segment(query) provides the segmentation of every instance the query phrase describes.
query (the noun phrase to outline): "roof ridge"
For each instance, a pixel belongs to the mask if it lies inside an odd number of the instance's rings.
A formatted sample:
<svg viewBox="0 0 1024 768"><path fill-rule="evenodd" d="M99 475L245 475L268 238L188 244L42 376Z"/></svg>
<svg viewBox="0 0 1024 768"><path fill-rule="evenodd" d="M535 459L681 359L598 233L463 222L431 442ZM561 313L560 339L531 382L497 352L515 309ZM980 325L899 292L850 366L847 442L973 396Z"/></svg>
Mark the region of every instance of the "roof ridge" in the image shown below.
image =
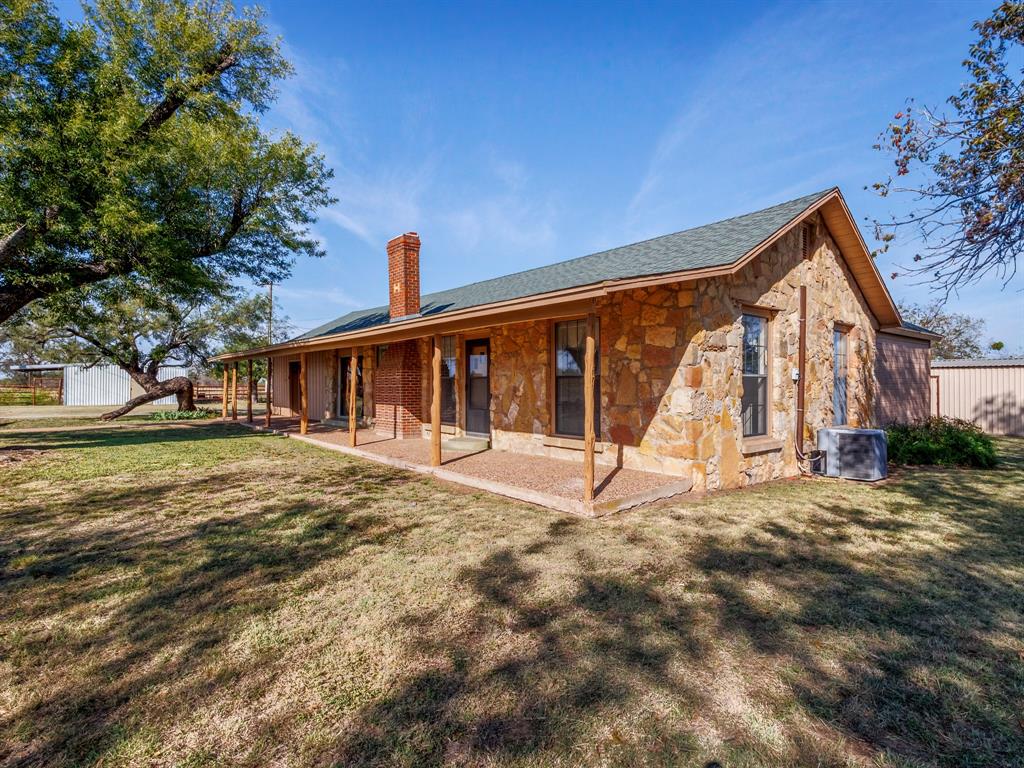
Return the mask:
<svg viewBox="0 0 1024 768"><path fill-rule="evenodd" d="M570 264L577 261L623 249L628 248L722 224L769 211L806 199L819 198L839 188L834 186L829 188L785 201L760 209L672 232L647 238L582 255L518 271L459 285L433 292L421 298L479 285L496 280L500 280L551 267Z"/></svg>
<svg viewBox="0 0 1024 768"><path fill-rule="evenodd" d="M514 272L446 288L420 296L420 311L432 314L445 311L452 306L473 306L504 298L531 295L555 288L598 283L625 276L662 274L667 271L733 263L773 233L782 229L804 214L811 205L838 191L838 187L834 186L820 191L774 204L770 206L673 232ZM300 334L296 339L304 339L339 332L343 326L362 327L377 313L387 313L387 305L357 309ZM672 263L671 253L683 254L692 251L689 265L684 262ZM587 279L580 281L565 278L565 274L576 272ZM757 238L743 237L744 232L757 234ZM628 272L634 266L638 271Z"/></svg>

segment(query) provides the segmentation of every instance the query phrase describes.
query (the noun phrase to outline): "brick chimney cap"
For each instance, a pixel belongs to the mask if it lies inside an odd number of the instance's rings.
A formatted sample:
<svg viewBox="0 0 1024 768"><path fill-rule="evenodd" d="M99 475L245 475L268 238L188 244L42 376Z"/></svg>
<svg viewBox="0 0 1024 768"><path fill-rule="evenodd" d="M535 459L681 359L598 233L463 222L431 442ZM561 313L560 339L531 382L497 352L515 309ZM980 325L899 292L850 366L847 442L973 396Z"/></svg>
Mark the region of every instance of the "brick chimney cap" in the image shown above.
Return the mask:
<svg viewBox="0 0 1024 768"><path fill-rule="evenodd" d="M389 240L387 244L396 243L405 240L414 240L418 241L419 239L418 233L414 232L409 232L396 236Z"/></svg>

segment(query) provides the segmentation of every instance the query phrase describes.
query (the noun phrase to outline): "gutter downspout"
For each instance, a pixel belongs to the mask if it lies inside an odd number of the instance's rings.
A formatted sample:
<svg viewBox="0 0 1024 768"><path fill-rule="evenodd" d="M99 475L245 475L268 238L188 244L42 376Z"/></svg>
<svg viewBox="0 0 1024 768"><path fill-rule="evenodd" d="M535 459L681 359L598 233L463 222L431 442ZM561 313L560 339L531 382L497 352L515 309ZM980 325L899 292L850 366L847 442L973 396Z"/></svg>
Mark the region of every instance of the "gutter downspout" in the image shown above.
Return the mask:
<svg viewBox="0 0 1024 768"><path fill-rule="evenodd" d="M806 348L807 297L806 286L801 284L799 290L798 360L798 368L796 418L795 450L797 458L802 461L807 460L802 450L803 445L805 422L805 382Z"/></svg>
<svg viewBox="0 0 1024 768"><path fill-rule="evenodd" d="M805 285L801 284L799 291L798 365L796 423L796 432L794 446L798 467L802 475L810 475L814 474L810 469L811 462L820 458L821 452L815 449L805 454L803 449L805 422L805 383L806 349L807 303L807 290ZM808 469L804 468L803 463L808 463Z"/></svg>

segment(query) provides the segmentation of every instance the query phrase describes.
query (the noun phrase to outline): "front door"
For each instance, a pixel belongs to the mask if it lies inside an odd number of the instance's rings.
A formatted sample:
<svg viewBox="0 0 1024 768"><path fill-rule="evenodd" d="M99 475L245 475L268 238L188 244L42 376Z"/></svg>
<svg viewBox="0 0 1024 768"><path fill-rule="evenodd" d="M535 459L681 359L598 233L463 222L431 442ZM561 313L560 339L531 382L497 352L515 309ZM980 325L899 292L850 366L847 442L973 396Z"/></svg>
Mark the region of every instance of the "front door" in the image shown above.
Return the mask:
<svg viewBox="0 0 1024 768"><path fill-rule="evenodd" d="M466 345L466 417L465 432L473 434L489 436L490 431L489 408L490 403L489 384L489 340L467 340Z"/></svg>

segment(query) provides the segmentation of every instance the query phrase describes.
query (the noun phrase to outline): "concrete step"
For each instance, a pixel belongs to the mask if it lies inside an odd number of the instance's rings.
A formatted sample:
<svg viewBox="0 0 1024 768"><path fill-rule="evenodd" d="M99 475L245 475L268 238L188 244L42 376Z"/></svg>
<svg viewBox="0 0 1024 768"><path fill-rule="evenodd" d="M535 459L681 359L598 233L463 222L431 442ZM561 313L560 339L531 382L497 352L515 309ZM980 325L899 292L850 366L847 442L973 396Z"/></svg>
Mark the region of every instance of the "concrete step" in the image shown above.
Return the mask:
<svg viewBox="0 0 1024 768"><path fill-rule="evenodd" d="M442 450L466 452L473 452L486 450L490 447L488 438L467 436L461 436L442 441Z"/></svg>

